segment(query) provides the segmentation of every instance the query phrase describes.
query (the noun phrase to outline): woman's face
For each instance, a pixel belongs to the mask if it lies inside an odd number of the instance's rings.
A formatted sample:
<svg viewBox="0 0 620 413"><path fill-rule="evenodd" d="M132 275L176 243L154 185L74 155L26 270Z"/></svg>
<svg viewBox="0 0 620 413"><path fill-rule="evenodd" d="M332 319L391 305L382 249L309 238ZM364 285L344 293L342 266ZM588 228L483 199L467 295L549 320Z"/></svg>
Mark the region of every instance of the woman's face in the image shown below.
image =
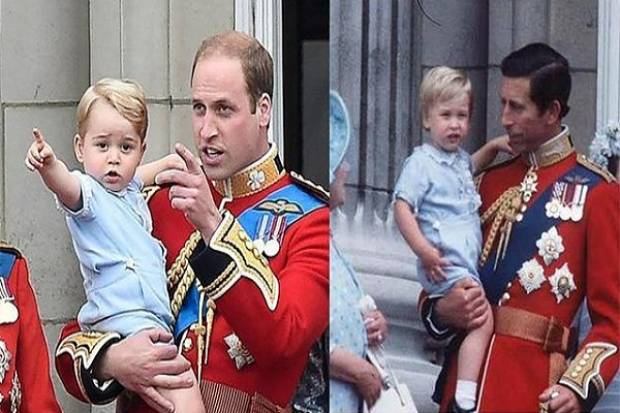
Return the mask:
<svg viewBox="0 0 620 413"><path fill-rule="evenodd" d="M346 198L345 191L345 186L348 176L350 169L350 165L343 160L334 173L334 179L330 186L330 209L336 208L344 204Z"/></svg>

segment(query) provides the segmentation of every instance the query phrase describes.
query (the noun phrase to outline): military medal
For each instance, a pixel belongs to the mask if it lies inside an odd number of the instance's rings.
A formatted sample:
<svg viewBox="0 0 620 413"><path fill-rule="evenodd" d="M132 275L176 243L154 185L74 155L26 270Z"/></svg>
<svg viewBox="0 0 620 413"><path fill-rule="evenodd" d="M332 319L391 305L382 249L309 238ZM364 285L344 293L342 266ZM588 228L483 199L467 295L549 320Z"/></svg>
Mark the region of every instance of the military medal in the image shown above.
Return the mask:
<svg viewBox="0 0 620 413"><path fill-rule="evenodd" d="M575 195L572 206L570 219L575 222L577 222L583 218L583 212L585 204L586 196L589 188L585 185L576 185L577 189L575 192Z"/></svg>
<svg viewBox="0 0 620 413"><path fill-rule="evenodd" d="M571 292L576 290L577 288L574 282L574 277L568 267L566 262L562 267L556 270L553 276L549 278L552 287L551 291L556 297L557 303L560 303L564 299L569 297Z"/></svg>
<svg viewBox="0 0 620 413"><path fill-rule="evenodd" d="M236 334L233 333L223 338L225 342L229 348L227 352L229 356L235 363L236 368L240 370L243 366L251 364L255 361L253 357L246 348L245 348Z"/></svg>
<svg viewBox="0 0 620 413"><path fill-rule="evenodd" d="M555 182L554 185L551 198L545 205L546 215L549 218L556 218L556 219L560 217L560 211L562 204L561 199L567 183L561 182Z"/></svg>
<svg viewBox="0 0 620 413"><path fill-rule="evenodd" d="M552 262L559 257L559 256L564 250L562 239L554 225L549 231L543 232L540 239L536 241L536 245L538 248L538 253L543 259L546 265L548 265Z"/></svg>
<svg viewBox="0 0 620 413"><path fill-rule="evenodd" d="M9 324L15 322L19 316L17 308L13 303L14 297L10 295L6 282L4 278L0 278L0 324Z"/></svg>
<svg viewBox="0 0 620 413"><path fill-rule="evenodd" d="M258 227L256 231L257 237L253 242L255 248L262 254L265 249L265 242L266 232L269 221L269 214L264 214L258 222Z"/></svg>
<svg viewBox="0 0 620 413"><path fill-rule="evenodd" d="M12 356L8 350L4 341L0 339L0 383L4 382L5 375L9 368L9 364Z"/></svg>
<svg viewBox="0 0 620 413"><path fill-rule="evenodd" d="M525 290L527 294L529 294L539 288L546 280L543 267L539 264L537 260L533 258L530 260L523 263L521 268L517 272L519 279L519 281Z"/></svg>
<svg viewBox="0 0 620 413"><path fill-rule="evenodd" d="M286 219L285 215L278 215L273 221L269 239L265 244L264 254L268 257L273 257L279 253L280 249L280 245L286 224Z"/></svg>
<svg viewBox="0 0 620 413"><path fill-rule="evenodd" d="M566 178L566 182L556 182L554 185L551 199L545 204L546 216L550 218L559 218L564 221L568 221L579 222L583 217L583 213L587 194L589 187L585 185L588 181L587 179L579 176L573 176Z"/></svg>

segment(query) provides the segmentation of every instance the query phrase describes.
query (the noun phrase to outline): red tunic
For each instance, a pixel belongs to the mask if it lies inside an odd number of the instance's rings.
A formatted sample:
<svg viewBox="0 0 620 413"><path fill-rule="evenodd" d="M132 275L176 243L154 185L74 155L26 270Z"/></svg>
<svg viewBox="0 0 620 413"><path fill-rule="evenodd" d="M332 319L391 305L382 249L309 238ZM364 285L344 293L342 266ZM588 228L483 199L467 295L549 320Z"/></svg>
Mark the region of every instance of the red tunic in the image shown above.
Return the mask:
<svg viewBox="0 0 620 413"><path fill-rule="evenodd" d="M604 180L588 192L583 217L579 222L560 220L555 226L565 248L558 258L549 264L545 263L538 251L527 259L535 259L544 269L545 282L528 294L517 276L505 287L501 302L492 304L523 310L555 320L565 327L569 327L585 297L594 326L578 349L578 353L558 381L573 390L586 408L591 407L598 399L618 369L618 344L620 340L620 328L618 316L620 293L620 248L619 239L620 185ZM492 337L479 387L479 412L533 412L539 409L538 397L550 384L550 354L540 345L524 339L497 333ZM482 198L481 215L508 189L521 183L529 167L521 157L485 172L479 190ZM560 162L538 169L538 189L529 204L536 202L536 198L577 164L577 157L574 153ZM565 264L573 275L575 289L559 302L552 290L550 277ZM442 412L453 398L455 382L455 362L442 399ZM489 235L490 221L483 227L485 240ZM525 219L515 225L531 225Z"/></svg>
<svg viewBox="0 0 620 413"><path fill-rule="evenodd" d="M189 261L203 283L210 306L215 303L212 321L206 314L202 328L194 324L180 339L181 352L192 364L195 373L199 373L205 406L208 412L230 412L231 406L248 411L257 411L264 405L268 405L268 411L276 411L276 406L285 407L290 403L306 363L311 346L321 335L328 325L329 211L325 205L305 214L284 230L278 254L267 260L249 244L238 224L236 217L249 208L260 203L271 193L289 185L301 185L288 174L277 174L274 179L257 192L234 197L223 204L225 211L224 230L216 233L211 241L218 239L218 265L210 265L210 260L197 257L205 247L202 241L194 248ZM93 388L88 368L80 370L86 365L90 365L104 345L95 350L103 338L99 336L86 345L88 356L79 355L66 344L73 341L72 349L78 348L74 340L67 339L78 330L74 324L63 331L56 361L59 374L68 391L79 399L101 404L117 395ZM181 212L171 208L168 197L168 188L153 193L148 202L154 221L153 235L162 241L167 250L166 263L170 280L175 279L171 294L174 310L175 292L180 284L172 274L175 266L184 263L179 258L194 229ZM234 333L243 345L236 349L243 355L235 360L231 355L230 336ZM141 402L130 407L129 412L149 411ZM223 196L212 187L212 192L216 205L220 205ZM204 349L195 332L203 330ZM110 344L119 339L107 334L106 338ZM245 399L239 405L231 399ZM80 341L84 342L84 333L80 333ZM80 378L74 373L81 371Z"/></svg>
<svg viewBox="0 0 620 413"><path fill-rule="evenodd" d="M61 412L51 381L49 363L48 348L38 311L35 295L29 281L29 273L26 261L16 250L0 246L0 260L15 260L8 276L4 278L8 292L15 300L8 301L18 309L18 318L13 322L0 322L0 371L0 412L7 412L15 411L27 413L43 412L48 413ZM2 310L6 312L0 315L0 320L7 316L6 309ZM4 297L0 297L1 303Z"/></svg>

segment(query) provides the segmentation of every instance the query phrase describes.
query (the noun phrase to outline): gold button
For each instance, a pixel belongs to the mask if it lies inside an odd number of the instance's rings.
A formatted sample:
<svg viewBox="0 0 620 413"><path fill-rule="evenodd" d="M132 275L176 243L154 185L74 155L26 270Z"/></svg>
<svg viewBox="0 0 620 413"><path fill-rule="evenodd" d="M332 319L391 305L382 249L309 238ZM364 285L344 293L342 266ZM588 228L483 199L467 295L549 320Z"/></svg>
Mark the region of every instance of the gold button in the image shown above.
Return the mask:
<svg viewBox="0 0 620 413"><path fill-rule="evenodd" d="M584 368L582 367L578 365L578 366L575 367L575 371L578 372L582 372L580 371Z"/></svg>
<svg viewBox="0 0 620 413"><path fill-rule="evenodd" d="M588 348L586 351L587 354L590 354L594 351L590 348Z"/></svg>
<svg viewBox="0 0 620 413"><path fill-rule="evenodd" d="M510 281L507 285L507 289L510 289L512 287L512 283Z"/></svg>
<svg viewBox="0 0 620 413"><path fill-rule="evenodd" d="M511 298L510 294L507 292L505 292L502 297L502 300L507 301Z"/></svg>
<svg viewBox="0 0 620 413"><path fill-rule="evenodd" d="M590 358L590 354L587 353L583 355L583 359L588 360Z"/></svg>
<svg viewBox="0 0 620 413"><path fill-rule="evenodd" d="M253 248L252 251L253 254L255 258L259 259L261 255L261 254L257 248Z"/></svg>
<svg viewBox="0 0 620 413"><path fill-rule="evenodd" d="M247 237L244 231L240 230L238 232L238 238L243 241L247 240Z"/></svg>
<svg viewBox="0 0 620 413"><path fill-rule="evenodd" d="M246 239L245 244L246 249L251 250L253 249L253 244L251 240L247 240Z"/></svg>
<svg viewBox="0 0 620 413"><path fill-rule="evenodd" d="M572 372L571 375L571 377L576 378L579 374L576 372Z"/></svg>
<svg viewBox="0 0 620 413"><path fill-rule="evenodd" d="M581 360L577 363L581 366L585 366L587 364L585 360Z"/></svg>

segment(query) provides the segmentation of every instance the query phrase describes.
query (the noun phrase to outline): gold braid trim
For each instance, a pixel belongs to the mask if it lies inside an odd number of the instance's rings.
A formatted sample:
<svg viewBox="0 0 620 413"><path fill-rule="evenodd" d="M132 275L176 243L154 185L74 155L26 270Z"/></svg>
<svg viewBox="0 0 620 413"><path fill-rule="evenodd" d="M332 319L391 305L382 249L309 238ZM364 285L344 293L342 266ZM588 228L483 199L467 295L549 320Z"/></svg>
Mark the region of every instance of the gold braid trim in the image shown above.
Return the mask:
<svg viewBox="0 0 620 413"><path fill-rule="evenodd" d="M611 344L602 342L591 342L586 345L577 355L573 360L559 382L560 383L567 386L577 393L582 399L587 400L589 397L590 383L592 383L598 397L602 396L605 389L605 385L600 373L601 366L605 359L617 352L617 347Z"/></svg>
<svg viewBox="0 0 620 413"><path fill-rule="evenodd" d="M91 365L101 349L111 340L119 340L121 336L117 333L109 332L108 333L92 332L83 332L79 331L64 338L60 343L56 351L56 357L64 354L68 354L74 362L75 367L81 364L85 369L90 369Z"/></svg>
<svg viewBox="0 0 620 413"><path fill-rule="evenodd" d="M181 307L183 301L188 291L195 279L195 275L189 263L189 259L201 239L201 235L199 231L194 231L190 236L176 258L174 262L168 271L168 286L171 290L174 288L171 301L171 310L175 319Z"/></svg>
<svg viewBox="0 0 620 413"><path fill-rule="evenodd" d="M245 231L230 212L225 210L223 214L223 219L210 240L210 247L215 250L226 254L232 261L217 278L205 287L208 296L215 300L221 296L233 286L241 277L245 277L252 281L259 289L269 309L273 311L277 305L279 294L279 281L272 271L267 260L262 256Z"/></svg>

